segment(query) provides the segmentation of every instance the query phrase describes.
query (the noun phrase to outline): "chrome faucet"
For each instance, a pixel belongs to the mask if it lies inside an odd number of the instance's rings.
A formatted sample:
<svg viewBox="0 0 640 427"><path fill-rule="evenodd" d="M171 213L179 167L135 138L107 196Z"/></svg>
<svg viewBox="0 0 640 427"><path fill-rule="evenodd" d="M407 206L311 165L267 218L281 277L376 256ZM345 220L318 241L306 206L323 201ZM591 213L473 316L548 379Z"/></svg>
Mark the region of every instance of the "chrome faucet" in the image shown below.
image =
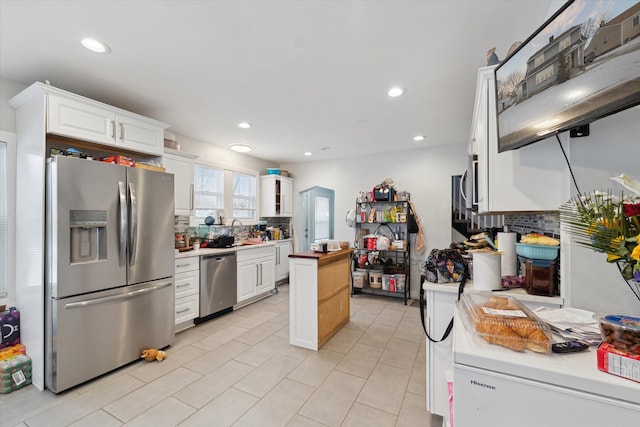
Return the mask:
<svg viewBox="0 0 640 427"><path fill-rule="evenodd" d="M235 237L237 234L235 230L235 226L236 220L240 225L240 232L242 232L243 226L242 222L238 219L236 218L235 220L234 218L231 224L232 233Z"/></svg>

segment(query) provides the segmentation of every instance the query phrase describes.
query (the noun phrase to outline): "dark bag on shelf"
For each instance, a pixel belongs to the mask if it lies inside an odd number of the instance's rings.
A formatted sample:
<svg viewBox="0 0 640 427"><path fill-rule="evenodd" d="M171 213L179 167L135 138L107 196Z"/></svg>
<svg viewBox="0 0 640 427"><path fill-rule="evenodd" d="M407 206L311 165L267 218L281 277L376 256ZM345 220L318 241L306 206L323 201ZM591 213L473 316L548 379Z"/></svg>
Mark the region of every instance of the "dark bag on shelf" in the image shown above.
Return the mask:
<svg viewBox="0 0 640 427"><path fill-rule="evenodd" d="M423 274L428 282L442 283L461 282L464 275L466 262L460 253L454 249L433 249L427 259L423 270Z"/></svg>
<svg viewBox="0 0 640 427"><path fill-rule="evenodd" d="M407 231L410 233L418 233L419 230L418 227L414 213L410 211L408 218Z"/></svg>
<svg viewBox="0 0 640 427"><path fill-rule="evenodd" d="M468 277L468 267L466 262L459 252L454 249L433 249L426 262L422 277L431 282L439 283L448 282L459 282L457 299L459 301ZM435 343L443 341L450 335L453 327L453 316L451 319L441 338L437 339L432 338L426 330L424 313L426 302L424 296L424 287L420 286L419 298L420 310L420 315L423 329L427 337L430 341ZM438 282L438 277L454 277L452 271L456 272L456 268L462 269L460 274L454 278L458 280L446 280L442 282ZM455 265L451 270L451 263ZM444 272L440 271L444 268ZM449 268L446 267L449 263Z"/></svg>

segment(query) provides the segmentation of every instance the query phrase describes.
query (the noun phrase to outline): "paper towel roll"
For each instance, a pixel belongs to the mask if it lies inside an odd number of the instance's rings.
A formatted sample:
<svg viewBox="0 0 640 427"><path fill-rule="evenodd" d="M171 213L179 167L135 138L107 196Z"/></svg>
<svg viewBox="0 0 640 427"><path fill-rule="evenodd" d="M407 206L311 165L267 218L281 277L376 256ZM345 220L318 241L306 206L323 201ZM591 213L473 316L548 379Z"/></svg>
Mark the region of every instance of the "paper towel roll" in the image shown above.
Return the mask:
<svg viewBox="0 0 640 427"><path fill-rule="evenodd" d="M491 253L473 252L473 288L477 290L490 290L501 289L501 261L502 255L499 253Z"/></svg>
<svg viewBox="0 0 640 427"><path fill-rule="evenodd" d="M498 240L498 250L503 253L501 263L501 276L513 276L517 275L517 262L516 247L517 233L509 232L500 232L497 234Z"/></svg>

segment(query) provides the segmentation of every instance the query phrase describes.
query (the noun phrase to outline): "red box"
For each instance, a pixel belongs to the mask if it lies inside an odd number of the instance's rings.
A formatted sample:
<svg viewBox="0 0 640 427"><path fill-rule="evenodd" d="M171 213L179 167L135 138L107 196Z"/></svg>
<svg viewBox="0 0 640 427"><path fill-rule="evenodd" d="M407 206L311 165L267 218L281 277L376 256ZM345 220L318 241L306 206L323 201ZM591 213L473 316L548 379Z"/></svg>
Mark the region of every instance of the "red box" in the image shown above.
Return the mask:
<svg viewBox="0 0 640 427"><path fill-rule="evenodd" d="M597 349L597 366L599 370L618 376L638 382L640 382L640 355L632 354L619 350L604 341Z"/></svg>
<svg viewBox="0 0 640 427"><path fill-rule="evenodd" d="M103 162L133 167L135 166L135 160L121 155L115 155L113 156L103 157L99 159L99 160Z"/></svg>

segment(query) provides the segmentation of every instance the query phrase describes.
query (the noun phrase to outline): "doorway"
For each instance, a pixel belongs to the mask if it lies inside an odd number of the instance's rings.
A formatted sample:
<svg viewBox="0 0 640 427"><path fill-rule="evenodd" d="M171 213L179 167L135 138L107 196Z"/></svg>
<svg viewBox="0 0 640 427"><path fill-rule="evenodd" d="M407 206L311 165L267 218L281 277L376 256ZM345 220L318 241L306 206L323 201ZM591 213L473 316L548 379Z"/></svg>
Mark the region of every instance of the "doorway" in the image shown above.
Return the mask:
<svg viewBox="0 0 640 427"><path fill-rule="evenodd" d="M304 216L304 238L303 242L305 250L310 250L310 245L319 241L333 239L334 235L334 190L321 187L313 187L302 192L302 200Z"/></svg>

